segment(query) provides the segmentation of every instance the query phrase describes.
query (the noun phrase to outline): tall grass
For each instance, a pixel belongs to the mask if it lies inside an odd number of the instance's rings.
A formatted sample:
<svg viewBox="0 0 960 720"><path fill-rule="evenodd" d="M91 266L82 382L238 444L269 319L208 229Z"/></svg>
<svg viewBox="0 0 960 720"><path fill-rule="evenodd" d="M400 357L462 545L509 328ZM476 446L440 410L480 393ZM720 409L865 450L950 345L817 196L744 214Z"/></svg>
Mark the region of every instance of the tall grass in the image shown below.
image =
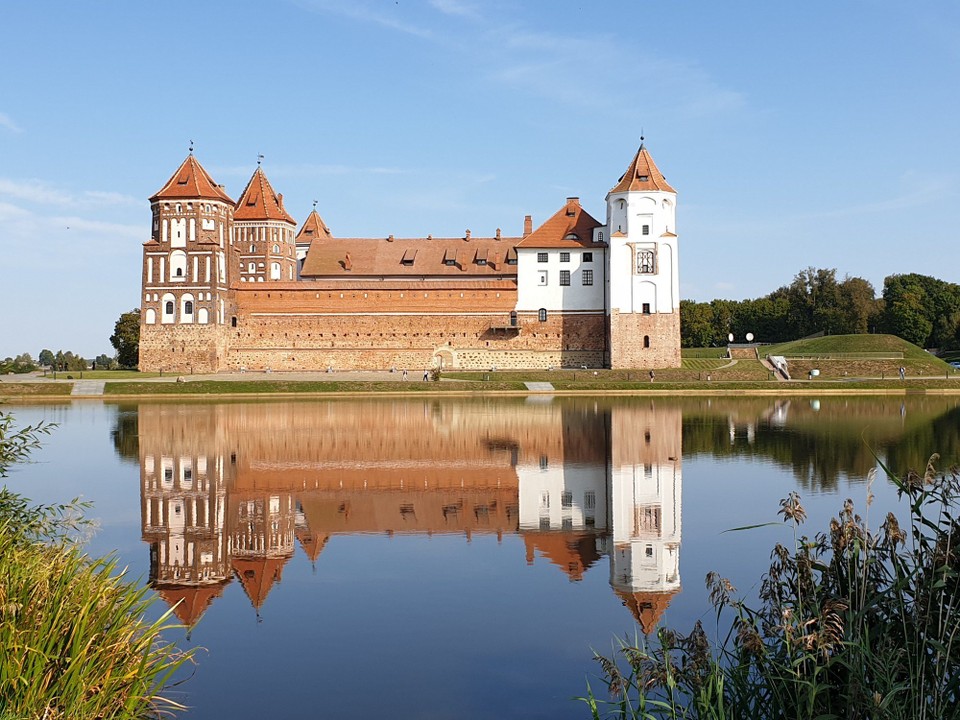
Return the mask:
<svg viewBox="0 0 960 720"><path fill-rule="evenodd" d="M189 657L161 639L165 629L172 626L170 611L152 623L144 619L155 596L126 579L114 559L91 559L71 540L84 524L77 505L36 506L4 487L0 491L0 720L55 720L70 718L146 718L180 707L163 697L162 690L173 674ZM50 427L30 427L14 432L10 415L0 415L0 479L4 478L11 464L24 461L38 444L38 436Z"/></svg>
<svg viewBox="0 0 960 720"><path fill-rule="evenodd" d="M796 494L782 501L780 513L794 528L793 548L777 544L761 586L757 608L738 598L730 583L712 572L707 578L719 628L728 628L717 643L711 643L699 622L686 637L663 628L652 641L624 640L612 656L597 655L609 699L599 697L589 688L585 700L594 718L699 718L802 719L855 718L916 720L960 717L960 555L956 547L960 525L956 510L960 484L957 471L936 472L934 455L923 474L890 475L909 504L909 525L902 527L891 512L874 531L848 500L825 532L809 537L800 533L806 514Z"/></svg>

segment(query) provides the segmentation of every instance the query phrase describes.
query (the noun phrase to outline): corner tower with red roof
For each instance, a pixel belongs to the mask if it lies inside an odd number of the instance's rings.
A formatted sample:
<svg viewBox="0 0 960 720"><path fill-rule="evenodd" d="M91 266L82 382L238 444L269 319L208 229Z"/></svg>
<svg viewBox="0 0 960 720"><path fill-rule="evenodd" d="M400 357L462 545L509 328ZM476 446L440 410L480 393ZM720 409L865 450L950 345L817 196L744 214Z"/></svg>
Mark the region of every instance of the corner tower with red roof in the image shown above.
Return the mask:
<svg viewBox="0 0 960 720"><path fill-rule="evenodd" d="M607 195L608 279L606 305L608 319L608 366L612 368L652 368L680 366L680 335L678 257L678 238L676 232L676 191L668 184L641 141L640 147L624 174Z"/></svg>
<svg viewBox="0 0 960 720"><path fill-rule="evenodd" d="M233 201L198 162L191 150L188 156L161 189L150 198L152 217L152 238L143 247L140 353L140 369L144 371L215 372L222 366L225 352L225 322L227 312L234 205Z"/></svg>
<svg viewBox="0 0 960 720"><path fill-rule="evenodd" d="M239 269L238 278L239 282L293 281L297 279L297 263L295 247L296 222L284 208L282 194L276 193L259 164L237 203L234 213L235 238L239 253Z"/></svg>

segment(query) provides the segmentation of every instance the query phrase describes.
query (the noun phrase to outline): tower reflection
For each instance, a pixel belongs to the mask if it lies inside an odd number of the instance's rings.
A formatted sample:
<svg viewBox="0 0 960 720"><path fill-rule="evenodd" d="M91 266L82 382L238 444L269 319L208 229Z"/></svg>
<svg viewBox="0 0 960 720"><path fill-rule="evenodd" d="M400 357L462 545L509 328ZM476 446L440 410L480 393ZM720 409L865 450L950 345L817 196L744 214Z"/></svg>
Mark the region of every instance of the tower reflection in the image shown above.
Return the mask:
<svg viewBox="0 0 960 720"><path fill-rule="evenodd" d="M151 583L187 626L194 625L228 583L237 578L258 614L298 544L316 567L331 536L363 533L436 533L520 535L530 564L543 557L576 583L606 556L611 587L646 632L650 632L680 586L679 561L681 498L681 410L647 401L612 405L580 400L540 403L475 401L360 401L182 405L144 404L139 405L142 535L150 545Z"/></svg>

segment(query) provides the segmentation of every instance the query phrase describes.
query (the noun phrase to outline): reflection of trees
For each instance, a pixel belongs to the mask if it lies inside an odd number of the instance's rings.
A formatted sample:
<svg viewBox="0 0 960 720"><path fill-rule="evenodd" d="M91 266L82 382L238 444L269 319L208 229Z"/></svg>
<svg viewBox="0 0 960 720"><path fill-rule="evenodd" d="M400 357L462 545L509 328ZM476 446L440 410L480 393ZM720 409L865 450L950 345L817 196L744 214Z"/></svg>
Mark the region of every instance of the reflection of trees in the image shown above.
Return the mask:
<svg viewBox="0 0 960 720"><path fill-rule="evenodd" d="M138 409L137 405L119 405L114 427L111 431L111 438L118 456L123 460L139 464L139 446Z"/></svg>
<svg viewBox="0 0 960 720"><path fill-rule="evenodd" d="M874 452L889 461L889 467L899 473L912 469L923 470L930 455L935 452L941 455L941 467L960 462L960 411L953 400L907 402L900 398L862 399L854 403L838 400L824 401L824 411L813 411L807 400L795 400L786 422L772 423L754 401L713 403L709 409L701 404L689 403L683 418L683 444L685 457L702 454L714 457L754 457L766 459L791 470L801 487L815 491L835 489L841 477L861 482L876 463Z"/></svg>

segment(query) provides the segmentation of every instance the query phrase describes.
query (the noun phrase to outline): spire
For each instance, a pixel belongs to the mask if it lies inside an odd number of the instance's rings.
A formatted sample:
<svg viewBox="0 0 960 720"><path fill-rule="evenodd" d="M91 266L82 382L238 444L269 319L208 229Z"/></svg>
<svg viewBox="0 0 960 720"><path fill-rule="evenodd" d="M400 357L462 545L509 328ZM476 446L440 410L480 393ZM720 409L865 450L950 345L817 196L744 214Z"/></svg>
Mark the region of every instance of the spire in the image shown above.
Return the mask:
<svg viewBox="0 0 960 720"><path fill-rule="evenodd" d="M214 182L212 178L196 159L192 152L192 142L191 150L188 156L162 188L150 198L150 203L163 199L207 199L223 201L233 204L233 200L226 194L221 186Z"/></svg>
<svg viewBox="0 0 960 720"><path fill-rule="evenodd" d="M237 203L234 215L234 220L283 220L296 225L295 221L287 212L283 206L282 195L278 195L271 186L258 162L258 166Z"/></svg>
<svg viewBox="0 0 960 720"><path fill-rule="evenodd" d="M617 185L610 190L610 194L631 191L661 191L674 193L676 192L666 181L654 162L649 152L643 144L643 137L641 137L641 145L626 171L620 178Z"/></svg>
<svg viewBox="0 0 960 720"><path fill-rule="evenodd" d="M316 240L330 240L333 236L323 220L316 211L316 201L314 201L314 208L310 213L296 236L297 243L311 243Z"/></svg>

